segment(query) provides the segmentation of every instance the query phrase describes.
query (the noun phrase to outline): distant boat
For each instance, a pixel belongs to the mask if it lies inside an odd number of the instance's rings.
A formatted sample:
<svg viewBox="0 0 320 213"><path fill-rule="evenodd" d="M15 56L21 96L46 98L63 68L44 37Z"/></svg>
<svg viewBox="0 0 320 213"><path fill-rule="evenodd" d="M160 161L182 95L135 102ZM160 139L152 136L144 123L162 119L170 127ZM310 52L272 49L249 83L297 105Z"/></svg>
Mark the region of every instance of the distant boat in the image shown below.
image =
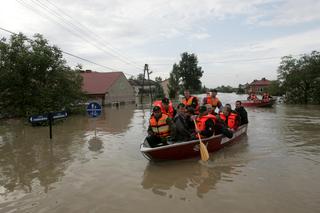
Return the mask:
<svg viewBox="0 0 320 213"><path fill-rule="evenodd" d="M196 157L200 157L199 144L199 140L195 140L175 143L163 146L151 148L146 140L140 145L140 151L147 159L152 160L176 160L189 158ZM233 144L233 143L237 142L241 135L245 134L247 131L247 124L246 124L239 127L234 133L232 138L228 138L222 135L223 134L218 135L214 135L208 138L201 139L207 147L209 153L214 152L220 149L229 144Z"/></svg>
<svg viewBox="0 0 320 213"><path fill-rule="evenodd" d="M275 102L275 100L273 99L268 100L270 101L254 100L245 100L241 101L242 105L242 106L247 107L272 107Z"/></svg>

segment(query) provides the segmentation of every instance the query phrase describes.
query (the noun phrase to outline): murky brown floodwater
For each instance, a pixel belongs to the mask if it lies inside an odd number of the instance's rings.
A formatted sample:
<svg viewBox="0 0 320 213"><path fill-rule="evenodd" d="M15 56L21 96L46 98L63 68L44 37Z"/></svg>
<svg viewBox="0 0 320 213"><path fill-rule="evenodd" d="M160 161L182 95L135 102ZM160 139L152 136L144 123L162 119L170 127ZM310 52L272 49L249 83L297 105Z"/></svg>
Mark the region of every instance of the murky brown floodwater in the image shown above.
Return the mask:
<svg viewBox="0 0 320 213"><path fill-rule="evenodd" d="M243 137L239 143L212 154L208 165L203 165L196 159L158 163L150 163L139 153L139 144L144 139L150 111L137 109L133 106L123 106L119 109L115 108L105 108L104 114L95 121L85 116L71 116L63 122L53 127L53 141L48 140L49 135L47 127L32 127L18 120L0 121L0 212L170 212L267 212L320 212L320 106L302 106L278 105L271 109L248 109L250 123L247 136ZM219 94L224 103L233 101L241 98L233 94ZM96 139L93 132L95 125L97 129Z"/></svg>

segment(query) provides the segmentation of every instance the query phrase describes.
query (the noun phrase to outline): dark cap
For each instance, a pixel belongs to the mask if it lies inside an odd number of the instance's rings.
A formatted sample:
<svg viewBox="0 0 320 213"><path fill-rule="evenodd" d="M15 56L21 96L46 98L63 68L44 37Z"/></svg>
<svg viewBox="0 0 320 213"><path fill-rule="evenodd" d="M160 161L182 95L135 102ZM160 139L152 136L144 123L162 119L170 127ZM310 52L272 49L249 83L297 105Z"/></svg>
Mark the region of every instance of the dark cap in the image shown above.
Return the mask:
<svg viewBox="0 0 320 213"><path fill-rule="evenodd" d="M169 104L169 99L165 97L165 98L162 99L162 103L167 104Z"/></svg>
<svg viewBox="0 0 320 213"><path fill-rule="evenodd" d="M187 112L193 115L194 115L194 108L190 106L187 106L186 108Z"/></svg>
<svg viewBox="0 0 320 213"><path fill-rule="evenodd" d="M207 107L205 106L200 106L199 111L199 113L203 113L207 111Z"/></svg>
<svg viewBox="0 0 320 213"><path fill-rule="evenodd" d="M153 112L160 112L161 110L162 109L158 106L154 106L153 108Z"/></svg>

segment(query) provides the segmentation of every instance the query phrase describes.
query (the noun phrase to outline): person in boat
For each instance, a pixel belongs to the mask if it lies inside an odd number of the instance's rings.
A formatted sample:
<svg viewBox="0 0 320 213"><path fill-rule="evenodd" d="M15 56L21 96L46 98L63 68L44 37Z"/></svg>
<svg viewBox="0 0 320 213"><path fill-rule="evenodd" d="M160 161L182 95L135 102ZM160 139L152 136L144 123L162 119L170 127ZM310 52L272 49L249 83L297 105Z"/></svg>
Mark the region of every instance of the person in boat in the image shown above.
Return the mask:
<svg viewBox="0 0 320 213"><path fill-rule="evenodd" d="M160 107L158 106L154 106L153 108L153 112L150 118L149 123L148 131L148 135L146 139L151 147L155 147L164 145L168 145L167 144L169 138L171 140L175 138L175 125L171 118L167 115L163 113L162 112Z"/></svg>
<svg viewBox="0 0 320 213"><path fill-rule="evenodd" d="M236 108L235 106L235 111L237 112L240 117L240 126L248 123L248 117L246 109L243 107L241 101L237 100L235 104Z"/></svg>
<svg viewBox="0 0 320 213"><path fill-rule="evenodd" d="M269 102L271 98L272 100L272 97L268 94L270 93L264 93L262 97L262 101L265 102Z"/></svg>
<svg viewBox="0 0 320 213"><path fill-rule="evenodd" d="M196 116L194 112L194 108L192 107L186 107L186 121L188 128L189 131L194 132L195 130L195 126L193 120L194 120Z"/></svg>
<svg viewBox="0 0 320 213"><path fill-rule="evenodd" d="M195 130L195 134L194 134L193 138L198 138L197 133L199 133L201 137L201 138L205 138L210 137L214 134L214 125L215 127L216 117L213 115L208 113L206 106L201 106L199 109L199 114L200 115L196 116L195 120L197 127Z"/></svg>
<svg viewBox="0 0 320 213"><path fill-rule="evenodd" d="M217 113L213 111L213 108L211 104L207 104L205 105L207 109L207 113L209 114L216 115Z"/></svg>
<svg viewBox="0 0 320 213"><path fill-rule="evenodd" d="M175 124L176 128L176 134L175 141L187 141L191 139L192 133L191 129L190 128L190 122L187 122L191 119L190 115L189 117L186 110L186 106L182 103L179 103L177 107L177 113L173 120Z"/></svg>
<svg viewBox="0 0 320 213"><path fill-rule="evenodd" d="M250 94L247 99L247 100L252 101L257 101L258 99L256 95L252 92L251 94L250 92Z"/></svg>
<svg viewBox="0 0 320 213"><path fill-rule="evenodd" d="M184 98L182 99L182 103L187 107L193 107L195 112L195 114L199 114L199 110L200 104L199 106L198 98L194 96L192 96L190 95L190 91L187 89L185 89L184 92Z"/></svg>
<svg viewBox="0 0 320 213"><path fill-rule="evenodd" d="M176 110L174 108L172 102L166 97L161 100L156 100L153 104L153 106L159 106L162 112L162 113L167 115L171 118L173 119L176 113Z"/></svg>
<svg viewBox="0 0 320 213"><path fill-rule="evenodd" d="M224 122L228 128L232 130L236 130L238 128L239 124L238 114L237 113L233 113L231 108L226 106L223 109L223 111L219 113L219 119L223 121L225 121Z"/></svg>
<svg viewBox="0 0 320 213"><path fill-rule="evenodd" d="M203 104L202 102L203 105L210 104L212 107L214 112L216 108L218 108L220 112L222 110L223 106L220 100L216 97L217 93L217 91L218 90L214 89L209 92L211 93L207 93L207 98L206 96L203 100Z"/></svg>
<svg viewBox="0 0 320 213"><path fill-rule="evenodd" d="M226 106L224 107L230 108L231 112L230 110L230 113L237 114L236 119L237 124L241 125L240 124L241 122L241 118L237 111L233 110L231 106L232 105L228 103L224 105Z"/></svg>

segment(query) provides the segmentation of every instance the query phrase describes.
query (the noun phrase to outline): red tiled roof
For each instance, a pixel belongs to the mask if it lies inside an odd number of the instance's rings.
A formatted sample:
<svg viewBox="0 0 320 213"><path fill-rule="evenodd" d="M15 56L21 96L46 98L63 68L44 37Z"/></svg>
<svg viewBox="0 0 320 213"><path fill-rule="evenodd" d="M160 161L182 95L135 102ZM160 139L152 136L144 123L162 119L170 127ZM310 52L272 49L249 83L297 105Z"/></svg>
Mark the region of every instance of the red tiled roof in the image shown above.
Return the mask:
<svg viewBox="0 0 320 213"><path fill-rule="evenodd" d="M270 85L271 82L268 80L264 78L260 80L255 80L249 85L254 86L266 86Z"/></svg>
<svg viewBox="0 0 320 213"><path fill-rule="evenodd" d="M95 72L91 71L93 72L82 72L80 73L83 78L83 82L82 89L85 92L89 94L105 94L115 81L122 75L125 75L121 72L104 72L106 73L99 72Z"/></svg>

